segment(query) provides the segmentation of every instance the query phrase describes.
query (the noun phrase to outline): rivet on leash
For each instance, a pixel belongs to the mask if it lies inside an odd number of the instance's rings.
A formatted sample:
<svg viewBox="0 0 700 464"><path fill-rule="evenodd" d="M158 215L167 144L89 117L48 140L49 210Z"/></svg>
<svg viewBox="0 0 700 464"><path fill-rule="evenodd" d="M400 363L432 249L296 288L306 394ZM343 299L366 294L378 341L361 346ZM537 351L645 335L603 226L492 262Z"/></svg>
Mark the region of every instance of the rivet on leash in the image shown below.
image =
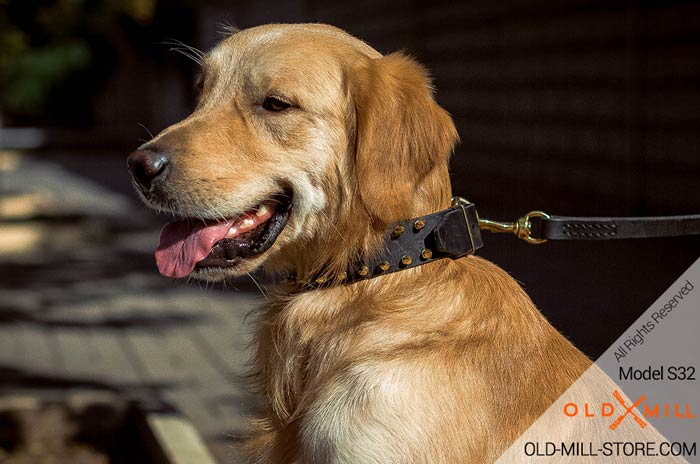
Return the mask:
<svg viewBox="0 0 700 464"><path fill-rule="evenodd" d="M345 272L340 273L338 277L340 279L338 280L343 280L347 279L348 273L344 271Z"/></svg>
<svg viewBox="0 0 700 464"><path fill-rule="evenodd" d="M390 266L390 263L386 261L383 261L383 262L379 264L379 268L381 271L385 271L389 270Z"/></svg>
<svg viewBox="0 0 700 464"><path fill-rule="evenodd" d="M422 220L416 220L413 225L414 225L415 230L418 231L424 228L425 226L425 222Z"/></svg>
<svg viewBox="0 0 700 464"><path fill-rule="evenodd" d="M364 265L363 265L358 272L359 275L361 276L365 276L369 273L369 269L368 266Z"/></svg>
<svg viewBox="0 0 700 464"><path fill-rule="evenodd" d="M400 225L396 225L398 226L395 226L392 232L392 236L393 238L397 238L401 236L404 232L404 227Z"/></svg>
<svg viewBox="0 0 700 464"><path fill-rule="evenodd" d="M319 277L315 279L315 283L320 285L325 283L327 282L327 278L325 277Z"/></svg>
<svg viewBox="0 0 700 464"><path fill-rule="evenodd" d="M423 249L421 252L421 257L424 259L429 259L431 258L433 254L431 250L429 249Z"/></svg>
<svg viewBox="0 0 700 464"><path fill-rule="evenodd" d="M410 265L412 262L412 258L408 255L403 255L401 259L401 263L406 266Z"/></svg>

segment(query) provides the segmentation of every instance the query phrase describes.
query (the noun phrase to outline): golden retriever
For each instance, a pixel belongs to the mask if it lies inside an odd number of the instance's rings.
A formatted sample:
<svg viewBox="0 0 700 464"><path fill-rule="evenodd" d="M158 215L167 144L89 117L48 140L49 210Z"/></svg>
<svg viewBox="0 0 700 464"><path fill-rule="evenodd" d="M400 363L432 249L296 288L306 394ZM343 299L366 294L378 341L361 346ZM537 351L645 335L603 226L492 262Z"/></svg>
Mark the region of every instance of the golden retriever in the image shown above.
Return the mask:
<svg viewBox="0 0 700 464"><path fill-rule="evenodd" d="M193 115L161 132L129 157L129 168L142 197L152 207L182 218L164 227L156 259L163 275L218 281L246 274L261 266L274 275L294 274L300 286L278 286L260 317L256 339L255 376L268 407L255 422L247 448L255 462L288 463L493 463L591 363L546 321L517 283L496 265L474 256L441 260L392 274L347 285L340 281L348 266L366 259L381 248L385 229L395 222L449 208L451 196L448 159L458 138L451 116L434 101L430 80L424 68L403 54L382 55L366 44L335 27L317 24L259 26L232 34L204 57L201 95ZM302 284L319 275L330 283L313 289Z"/></svg>

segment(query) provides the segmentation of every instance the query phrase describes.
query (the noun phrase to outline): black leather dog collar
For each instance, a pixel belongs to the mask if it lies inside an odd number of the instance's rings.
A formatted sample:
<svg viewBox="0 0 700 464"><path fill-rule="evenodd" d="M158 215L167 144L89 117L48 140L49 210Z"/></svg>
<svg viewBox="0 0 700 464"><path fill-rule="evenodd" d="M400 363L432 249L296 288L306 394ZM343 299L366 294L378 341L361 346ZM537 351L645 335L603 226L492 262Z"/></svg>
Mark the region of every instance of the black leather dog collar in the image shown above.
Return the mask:
<svg viewBox="0 0 700 464"><path fill-rule="evenodd" d="M415 267L444 258L456 259L473 253L483 245L480 232L477 213L474 204L455 200L452 207L442 211L404 221L393 225L386 231L383 252L371 257L367 262L357 263L340 276L320 276L301 282L292 276L288 280L291 285L307 288L315 288L337 283L348 284L385 275L402 270Z"/></svg>

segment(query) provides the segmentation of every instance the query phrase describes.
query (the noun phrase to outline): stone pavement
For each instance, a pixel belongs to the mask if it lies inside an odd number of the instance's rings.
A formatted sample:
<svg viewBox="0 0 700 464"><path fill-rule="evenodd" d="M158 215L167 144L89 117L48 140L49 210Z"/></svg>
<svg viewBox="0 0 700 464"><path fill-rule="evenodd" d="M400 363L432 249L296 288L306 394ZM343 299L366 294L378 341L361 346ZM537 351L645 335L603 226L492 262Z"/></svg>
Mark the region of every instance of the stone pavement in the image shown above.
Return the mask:
<svg viewBox="0 0 700 464"><path fill-rule="evenodd" d="M162 220L143 212L128 196L113 192L52 162L0 151L0 351L0 394L27 388L107 388L128 392L137 391L160 397L188 416L221 462L239 462L234 446L245 426L243 418L256 407L242 386L250 329L243 319L262 299L254 284L245 281L228 288L208 288L160 277L155 267L153 256Z"/></svg>

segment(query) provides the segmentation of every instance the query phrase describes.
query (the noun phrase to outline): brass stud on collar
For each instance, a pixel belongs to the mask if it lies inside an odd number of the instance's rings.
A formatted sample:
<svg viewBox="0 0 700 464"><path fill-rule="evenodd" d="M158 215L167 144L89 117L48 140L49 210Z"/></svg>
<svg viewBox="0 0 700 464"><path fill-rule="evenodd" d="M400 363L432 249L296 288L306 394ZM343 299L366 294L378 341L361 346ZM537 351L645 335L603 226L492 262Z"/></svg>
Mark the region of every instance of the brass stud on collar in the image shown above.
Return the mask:
<svg viewBox="0 0 700 464"><path fill-rule="evenodd" d="M343 272L338 275L339 280L346 280L348 275L348 273L346 272Z"/></svg>
<svg viewBox="0 0 700 464"><path fill-rule="evenodd" d="M403 255L401 259L401 263L406 266L410 265L412 263L412 259L411 256L407 255Z"/></svg>
<svg viewBox="0 0 700 464"><path fill-rule="evenodd" d="M322 276L315 279L315 283L321 285L327 282L327 278Z"/></svg>
<svg viewBox="0 0 700 464"><path fill-rule="evenodd" d="M383 262L379 264L379 268L381 271L385 271L389 270L390 266L390 263L386 261L383 261Z"/></svg>
<svg viewBox="0 0 700 464"><path fill-rule="evenodd" d="M365 276L368 275L369 271L369 270L368 266L364 265L358 270L358 274L361 276Z"/></svg>
<svg viewBox="0 0 700 464"><path fill-rule="evenodd" d="M397 238L401 236L404 232L405 230L403 226L402 225L398 225L396 226L395 226L392 232L392 236L393 238Z"/></svg>
<svg viewBox="0 0 700 464"><path fill-rule="evenodd" d="M425 222L422 220L416 220L413 225L416 231L422 230L425 226Z"/></svg>
<svg viewBox="0 0 700 464"><path fill-rule="evenodd" d="M429 259L432 257L433 253L430 249L423 249L421 252L421 257L424 259Z"/></svg>

